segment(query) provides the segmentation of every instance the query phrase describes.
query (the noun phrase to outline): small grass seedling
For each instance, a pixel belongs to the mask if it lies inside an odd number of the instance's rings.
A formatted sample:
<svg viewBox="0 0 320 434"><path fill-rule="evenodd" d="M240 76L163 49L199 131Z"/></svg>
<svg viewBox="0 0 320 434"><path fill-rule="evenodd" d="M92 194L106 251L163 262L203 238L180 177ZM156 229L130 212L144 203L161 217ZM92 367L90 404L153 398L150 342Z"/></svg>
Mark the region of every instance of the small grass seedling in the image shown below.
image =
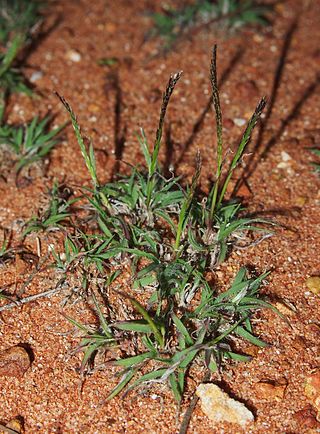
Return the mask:
<svg viewBox="0 0 320 434"><path fill-rule="evenodd" d="M50 116L47 116L40 120L38 116L35 116L32 121L24 125L11 125L7 123L0 125L0 145L5 145L16 155L18 160L15 166L16 173L18 173L25 167L35 162L40 160L49 154L52 149L60 140L59 134L65 127L67 123L65 123L49 131L49 127L51 120Z"/></svg>
<svg viewBox="0 0 320 434"><path fill-rule="evenodd" d="M51 191L49 192L50 196L50 200L48 208L42 213L36 217L31 218L26 224L26 227L23 233L23 237L33 232L44 231L51 231L61 229L61 224L67 220L72 215L71 210L72 205L78 200L77 198L73 199L67 199L61 195L61 190L57 182L55 182Z"/></svg>

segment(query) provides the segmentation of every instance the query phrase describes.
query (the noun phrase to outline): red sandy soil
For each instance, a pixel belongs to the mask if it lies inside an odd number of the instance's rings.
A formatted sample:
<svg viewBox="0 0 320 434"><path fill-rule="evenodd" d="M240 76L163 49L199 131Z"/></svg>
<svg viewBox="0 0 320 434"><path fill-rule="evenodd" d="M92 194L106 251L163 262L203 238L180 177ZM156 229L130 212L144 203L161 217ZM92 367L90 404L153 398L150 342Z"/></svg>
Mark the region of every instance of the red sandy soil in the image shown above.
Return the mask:
<svg viewBox="0 0 320 434"><path fill-rule="evenodd" d="M92 138L96 148L99 174L102 179L109 180L115 164L115 146L124 137L123 161L136 164L142 157L135 134L142 125L151 140L157 124L161 95L170 73L183 69L184 73L176 89L169 108L167 125L171 124L171 138L174 148L171 160L178 174L192 175L197 148L201 151L203 161L202 186L206 188L214 163L215 130L213 111L208 109L198 133L193 131L207 104L210 94L208 75L211 47L218 42L218 59L225 142L233 149L243 129L233 119L248 119L260 96L267 95L269 102L259 140L257 131L250 147L251 154L246 156L244 173L252 194L243 188L250 212L257 211L281 223L274 236L259 245L235 253L218 269L219 286L229 284L241 265L250 266L259 271L273 270L264 291L271 301L280 300L295 308L286 312L291 326L270 311L261 311L255 320L255 333L271 345L263 350L245 346L247 352L255 355L251 362L229 365L212 379L254 412L256 421L246 429L245 433L320 433L320 424L314 417L315 412L304 393L305 379L319 368L320 309L318 296L307 290L306 278L320 274L319 261L320 242L319 223L320 209L319 178L312 171L310 163L314 158L306 148L320 141L319 45L320 35L319 5L317 1L285 1L277 5L272 27L247 29L232 34L212 29L198 32L193 38L181 40L167 56L155 56L160 40L143 43L144 36L153 23L144 11L159 8L161 2L119 0L115 2L100 0L93 1L54 1L48 21L60 16L59 23L28 58L26 73L30 77L33 71L42 71L44 76L35 83L43 98L11 97L11 119L25 121L40 111L43 115L49 110L56 114L56 123L69 119L53 91L57 91L68 100L76 112L85 134ZM157 386L147 393L132 392L124 398L118 397L109 402L105 398L116 383L115 368L109 366L87 377L81 393L79 370L82 354L70 355L79 341L61 311L86 324L95 319L79 297L75 304L60 305L71 290L66 289L49 298L43 298L20 307L2 311L0 319L0 351L21 343L29 346L35 356L31 366L21 378L0 376L0 420L3 424L17 416L23 418L26 433L177 433L182 419L168 389ZM66 139L52 152L47 172L32 170L30 180L17 187L12 177L0 180L0 225L13 230L13 244L18 245L22 225L46 202L46 192L55 178L75 188L88 183L88 176L70 125L66 130ZM60 276L50 268L42 267L22 292L22 285L35 270L36 264L30 260L26 262L17 255L14 262L1 267L1 283L13 295L17 293L25 297L54 287ZM189 433L241 433L237 426L213 426L197 405L189 429ZM37 236L41 242L40 263L46 257L48 243L59 244L57 234L29 235L24 243L37 256ZM191 372L181 413L183 414L203 373L200 368ZM262 395L260 381L286 385L284 396ZM119 61L116 67L101 67L96 62L102 57L116 57ZM70 60L70 49L81 55L80 63Z"/></svg>

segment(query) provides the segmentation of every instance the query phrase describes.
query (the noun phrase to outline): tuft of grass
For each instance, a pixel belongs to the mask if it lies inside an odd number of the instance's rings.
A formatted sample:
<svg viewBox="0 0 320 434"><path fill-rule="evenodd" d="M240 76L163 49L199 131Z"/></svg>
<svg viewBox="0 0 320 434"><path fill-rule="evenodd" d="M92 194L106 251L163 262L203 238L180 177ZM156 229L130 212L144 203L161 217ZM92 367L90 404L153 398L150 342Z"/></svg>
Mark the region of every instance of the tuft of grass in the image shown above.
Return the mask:
<svg viewBox="0 0 320 434"><path fill-rule="evenodd" d="M5 46L13 35L20 34L26 35L26 37L30 37L30 34L41 18L41 9L44 5L44 1L32 0L0 0L0 42Z"/></svg>
<svg viewBox="0 0 320 434"><path fill-rule="evenodd" d="M68 316L66 316L66 319L84 333L84 336L79 345L73 352L76 353L81 351L85 352L81 364L80 373L83 374L88 366L93 363L94 358L96 354L99 350L105 351L107 346L107 348L115 346L116 341L106 320L103 314L99 304L93 292L91 295L99 321L99 326L97 330L92 327L87 327Z"/></svg>
<svg viewBox="0 0 320 434"><path fill-rule="evenodd" d="M27 44L34 36L35 30L41 19L41 9L45 2L34 0L0 0L0 43L3 47L0 54L0 126L3 122L4 114L7 99L9 94L17 92L32 95L32 90L21 70L21 62L19 62L19 56L23 51Z"/></svg>
<svg viewBox="0 0 320 434"><path fill-rule="evenodd" d="M70 199L65 197L62 193L62 189L57 182L55 182L52 189L49 193L50 197L48 208L41 213L36 217L31 218L26 224L26 227L23 233L23 237L31 233L31 232L46 231L50 230L51 231L60 229L62 222L66 222L72 214L70 213L72 205L79 199Z"/></svg>
<svg viewBox="0 0 320 434"><path fill-rule="evenodd" d="M66 125L68 123L65 123L49 131L49 126L51 121L51 117L47 116L39 120L39 116L35 116L32 121L24 125L11 125L6 123L0 126L0 145L5 145L16 154L18 161L15 168L17 173L18 173L25 167L41 159L49 154L52 149L60 140L59 134Z"/></svg>
<svg viewBox="0 0 320 434"><path fill-rule="evenodd" d="M179 9L175 9L169 8L162 13L156 13L152 15L154 25L154 29L150 32L149 37L160 36L165 40L166 48L169 48L177 39L196 27L207 26L214 23L219 23L228 28L238 28L250 24L257 24L264 25L269 22L265 14L271 10L271 6L259 5L255 0L219 0L215 1L211 0L196 0L192 3L186 5Z"/></svg>
<svg viewBox="0 0 320 434"><path fill-rule="evenodd" d="M115 321L105 317L94 294L92 295L99 322L98 327L87 327L67 316L70 322L83 332L84 336L74 352L84 351L81 366L82 374L94 363L95 354L99 351L105 352L120 347L127 342L139 342L139 352L135 355L126 356L122 348L122 357L109 359L109 363L120 368L120 380L115 388L110 392L108 399L113 398L124 390L128 392L137 387L149 387L157 383L168 384L177 402L181 402L184 393L186 376L191 367L199 364L214 373L223 366L226 360L241 361L249 361L251 357L233 350L233 345L241 339L263 348L268 344L254 335L250 318L257 309L273 307L258 297L259 287L269 273L249 278L246 268L241 268L229 289L217 295L212 291L207 282L203 282L200 300L192 305L178 309L172 304L170 308L164 307L156 314L150 309L145 308L137 299L122 292L117 293L123 298L129 300L136 312L136 318L124 321Z"/></svg>
<svg viewBox="0 0 320 434"><path fill-rule="evenodd" d="M3 123L6 101L8 94L16 92L27 93L25 94L31 95L32 92L19 68L15 68L14 65L16 59L24 43L25 39L23 35L17 34L13 39L6 51L0 54L0 125Z"/></svg>
<svg viewBox="0 0 320 434"><path fill-rule="evenodd" d="M182 73L171 75L163 96L158 126L152 147L142 129L139 141L145 162L145 167L132 167L129 176L119 175L115 182L103 184L98 178L93 144L86 145L77 119L70 105L60 96L61 101L69 113L76 137L91 180L91 187L83 189L89 215L87 228L82 228L76 237L68 237L65 242L64 262L58 253L54 252L57 267L65 273L75 265L82 271L85 280L90 286L89 271L94 267L100 279L112 281L129 265L131 275L128 292L116 291L116 298L131 307L132 312L126 321L121 316L116 301L107 306L112 313L102 318L99 310L100 327L90 335L87 329L85 340L80 347L84 352L83 368L93 357L96 350L116 343L121 349L121 356L112 362L122 370L120 383L110 394L109 398L133 387L158 383L167 383L178 403L183 398L185 378L190 367L200 362L213 373L227 358L236 361L248 360L247 356L235 350L235 343L242 339L260 347L267 345L254 335L251 320L253 313L258 309L271 306L259 297L259 287L269 273L250 278L245 268L241 268L230 288L221 293L209 283L208 275L214 272L218 263L225 260L232 249L245 248L262 240L271 233L266 227L269 221L246 217L241 203L227 198L227 187L249 143L253 130L267 102L261 98L228 165L225 156L226 151L222 134L222 117L217 79L215 46L210 69L213 107L215 111L217 140L216 154L216 167L212 174L213 180L212 187L207 194L200 190L201 158L197 155L194 175L189 186L185 185L179 177L166 178L162 172L159 158L162 142L162 131L170 99ZM126 354L126 343L135 342L135 354ZM252 241L251 234L260 232L263 236ZM107 284L104 291L112 291ZM109 274L116 267L116 274Z"/></svg>

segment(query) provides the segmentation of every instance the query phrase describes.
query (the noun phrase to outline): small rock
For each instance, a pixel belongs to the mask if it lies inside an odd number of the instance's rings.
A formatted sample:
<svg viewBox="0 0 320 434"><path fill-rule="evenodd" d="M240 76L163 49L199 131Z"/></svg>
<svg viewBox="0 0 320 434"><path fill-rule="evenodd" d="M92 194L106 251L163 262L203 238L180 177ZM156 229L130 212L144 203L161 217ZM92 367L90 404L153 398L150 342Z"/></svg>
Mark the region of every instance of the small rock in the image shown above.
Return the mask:
<svg viewBox="0 0 320 434"><path fill-rule="evenodd" d="M252 422L254 419L252 412L247 409L244 404L231 398L215 384L201 384L197 387L196 394L200 398L202 411L207 415L207 417L216 423L227 422L245 426L248 422Z"/></svg>
<svg viewBox="0 0 320 434"><path fill-rule="evenodd" d="M283 169L287 171L288 174L292 174L293 173L290 163L283 161L281 161L281 162L277 164L277 168L279 169Z"/></svg>
<svg viewBox="0 0 320 434"><path fill-rule="evenodd" d="M11 420L5 425L8 429L12 430L18 434L23 434L24 432L22 418L15 418ZM4 431L0 431L0 434L4 433Z"/></svg>
<svg viewBox="0 0 320 434"><path fill-rule="evenodd" d="M100 111L100 107L96 104L89 104L88 109L91 113L98 113Z"/></svg>
<svg viewBox="0 0 320 434"><path fill-rule="evenodd" d="M0 376L15 377L21 377L29 368L31 364L30 358L28 352L22 347L18 346L14 346L4 351L0 352Z"/></svg>
<svg viewBox="0 0 320 434"><path fill-rule="evenodd" d="M314 409L310 406L308 406L294 413L293 418L297 424L300 429L303 428L316 428L319 424L316 419Z"/></svg>
<svg viewBox="0 0 320 434"><path fill-rule="evenodd" d="M73 62L75 62L77 63L81 61L81 55L78 51L74 50L70 49L72 50L68 50L66 54L66 57Z"/></svg>
<svg viewBox="0 0 320 434"><path fill-rule="evenodd" d="M43 72L41 71L36 71L34 72L33 72L29 80L32 83L34 83L39 80L43 77Z"/></svg>
<svg viewBox="0 0 320 434"><path fill-rule="evenodd" d="M320 421L320 370L318 370L318 371L308 377L306 380L304 392L305 395L309 400L311 404L317 411L317 420Z"/></svg>
<svg viewBox="0 0 320 434"><path fill-rule="evenodd" d="M309 277L306 281L306 285L311 292L317 295L318 294L320 293L320 277L318 276L312 276L314 277Z"/></svg>
<svg viewBox="0 0 320 434"><path fill-rule="evenodd" d="M234 125L234 123L232 119L228 118L224 118L223 121L223 127L226 129L231 129Z"/></svg>
<svg viewBox="0 0 320 434"><path fill-rule="evenodd" d="M283 151L281 153L281 158L283 162L287 162L291 160L292 159L290 155L287 152Z"/></svg>
<svg viewBox="0 0 320 434"><path fill-rule="evenodd" d="M246 120L242 118L236 118L234 119L233 120L234 124L239 127L241 127L245 125L246 124Z"/></svg>
<svg viewBox="0 0 320 434"><path fill-rule="evenodd" d="M254 42L258 43L262 43L264 41L264 37L260 34L254 34L253 37Z"/></svg>
<svg viewBox="0 0 320 434"><path fill-rule="evenodd" d="M301 197L297 197L295 201L296 206L300 207L300 208L304 207L305 203L306 205L307 199L306 197L299 196Z"/></svg>
<svg viewBox="0 0 320 434"><path fill-rule="evenodd" d="M255 384L254 388L258 398L264 400L273 401L271 400L280 401L283 399L287 384L273 384L266 382L260 382L256 384Z"/></svg>

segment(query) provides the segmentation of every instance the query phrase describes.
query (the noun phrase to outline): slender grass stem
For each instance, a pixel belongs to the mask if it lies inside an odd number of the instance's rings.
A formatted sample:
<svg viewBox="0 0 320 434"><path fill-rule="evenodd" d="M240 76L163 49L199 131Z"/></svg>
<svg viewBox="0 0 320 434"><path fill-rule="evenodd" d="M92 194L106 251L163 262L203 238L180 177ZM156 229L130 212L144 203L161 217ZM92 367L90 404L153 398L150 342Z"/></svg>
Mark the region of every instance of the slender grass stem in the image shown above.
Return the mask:
<svg viewBox="0 0 320 434"><path fill-rule="evenodd" d="M55 93L62 103L66 109L70 116L72 125L83 157L87 168L91 177L92 182L94 190L104 206L106 206L110 211L111 207L108 198L99 188L100 185L98 179L96 169L96 164L93 146L91 141L89 147L89 153L87 150L81 131L80 127L75 114L72 109L70 105L64 98L56 92Z"/></svg>
<svg viewBox="0 0 320 434"><path fill-rule="evenodd" d="M217 206L220 206L223 200L229 183L232 177L234 171L242 157L246 147L251 139L252 132L255 127L257 122L261 116L263 110L266 104L266 98L262 98L258 104L243 134L240 142L236 152L232 160L225 180L222 187L217 204Z"/></svg>
<svg viewBox="0 0 320 434"><path fill-rule="evenodd" d="M0 79L8 70L11 66L24 42L25 38L20 34L19 34L15 36L10 45L2 60L0 68Z"/></svg>
<svg viewBox="0 0 320 434"><path fill-rule="evenodd" d="M218 86L217 79L217 71L216 60L217 46L215 45L213 49L211 64L210 69L210 78L212 90L212 99L215 112L216 124L217 146L217 165L214 186L209 196L211 197L210 212L209 216L210 222L212 222L214 213L215 211L220 179L221 175L223 158L223 148L222 125L222 116Z"/></svg>
<svg viewBox="0 0 320 434"><path fill-rule="evenodd" d="M178 222L176 238L174 247L176 252L178 252L180 247L181 237L186 225L191 209L192 202L196 189L200 175L201 171L201 159L199 151L196 158L196 170L194 175L192 179L191 185L186 197L181 207L181 211L179 215L179 220Z"/></svg>
<svg viewBox="0 0 320 434"><path fill-rule="evenodd" d="M162 103L161 107L158 127L157 129L155 142L153 150L151 157L151 161L148 169L147 192L147 196L146 203L148 209L152 199L152 194L154 187L154 175L157 169L158 163L158 157L162 138L163 128L165 118L167 110L168 105L172 94L175 87L183 72L178 72L171 76L169 80L165 91L163 95Z"/></svg>

